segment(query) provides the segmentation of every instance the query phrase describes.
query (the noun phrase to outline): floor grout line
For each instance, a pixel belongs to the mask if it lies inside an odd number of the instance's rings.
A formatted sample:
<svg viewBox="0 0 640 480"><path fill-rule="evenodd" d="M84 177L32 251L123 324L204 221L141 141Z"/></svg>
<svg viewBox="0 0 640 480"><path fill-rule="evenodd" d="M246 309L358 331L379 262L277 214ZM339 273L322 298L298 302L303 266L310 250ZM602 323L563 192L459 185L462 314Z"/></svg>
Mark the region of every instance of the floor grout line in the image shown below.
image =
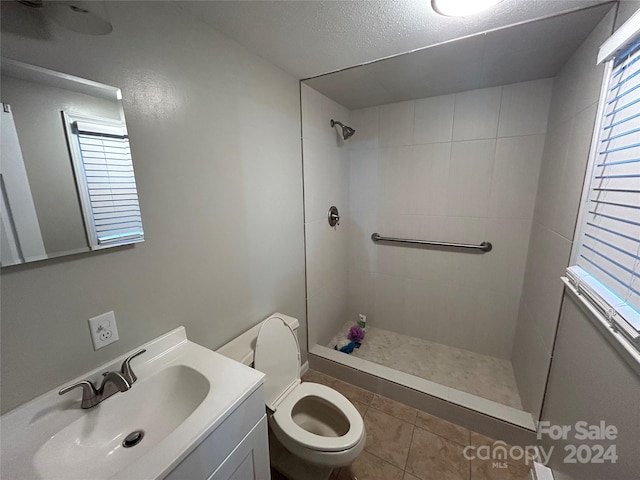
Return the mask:
<svg viewBox="0 0 640 480"><path fill-rule="evenodd" d="M409 448L407 453L407 457L405 461L405 465L403 471L407 473L406 467L407 469L408 459L409 457L411 452L411 448L413 445L415 430L416 427L414 423L411 435L411 440L409 444ZM413 475L413 472L409 472L409 473Z"/></svg>
<svg viewBox="0 0 640 480"><path fill-rule="evenodd" d="M397 466L387 460L386 460L378 455L377 455L371 451L367 450L366 446L365 445L364 451L391 466L404 472L405 470L400 467Z"/></svg>

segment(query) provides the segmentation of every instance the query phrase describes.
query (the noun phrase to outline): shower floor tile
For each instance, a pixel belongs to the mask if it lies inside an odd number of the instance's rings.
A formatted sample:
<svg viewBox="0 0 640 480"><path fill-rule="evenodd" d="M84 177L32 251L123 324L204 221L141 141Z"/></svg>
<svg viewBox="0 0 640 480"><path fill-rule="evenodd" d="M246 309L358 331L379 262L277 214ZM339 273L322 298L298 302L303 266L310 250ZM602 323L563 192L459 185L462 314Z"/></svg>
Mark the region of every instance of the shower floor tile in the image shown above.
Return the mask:
<svg viewBox="0 0 640 480"><path fill-rule="evenodd" d="M485 355L369 326L366 330L366 336L360 349L355 349L351 355L400 371L521 410L522 406L510 361ZM327 345L330 348L344 344L352 322L346 322L342 328Z"/></svg>

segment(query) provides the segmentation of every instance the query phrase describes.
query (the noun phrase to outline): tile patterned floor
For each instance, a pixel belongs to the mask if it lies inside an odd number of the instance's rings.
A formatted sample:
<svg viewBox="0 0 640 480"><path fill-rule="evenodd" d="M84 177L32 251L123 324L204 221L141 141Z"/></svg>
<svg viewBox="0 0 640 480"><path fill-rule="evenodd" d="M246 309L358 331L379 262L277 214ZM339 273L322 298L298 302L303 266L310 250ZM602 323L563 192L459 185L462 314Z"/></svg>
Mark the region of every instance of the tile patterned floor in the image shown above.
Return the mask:
<svg viewBox="0 0 640 480"><path fill-rule="evenodd" d="M507 463L496 469L490 461L469 461L463 457L463 448L468 445L491 445L494 440L408 406L314 371L308 371L303 377L303 381L310 381L330 386L343 394L353 403L364 418L367 437L365 449L350 467L344 467L334 471L330 480L529 480L529 467L523 463ZM273 480L286 480L283 476L273 471Z"/></svg>
<svg viewBox="0 0 640 480"><path fill-rule="evenodd" d="M507 360L489 356L369 326L367 330L365 340L360 348L355 350L351 355L367 360L453 388L491 400L521 410L522 407L511 363ZM343 344L353 323L347 322L327 346L332 349L336 344Z"/></svg>

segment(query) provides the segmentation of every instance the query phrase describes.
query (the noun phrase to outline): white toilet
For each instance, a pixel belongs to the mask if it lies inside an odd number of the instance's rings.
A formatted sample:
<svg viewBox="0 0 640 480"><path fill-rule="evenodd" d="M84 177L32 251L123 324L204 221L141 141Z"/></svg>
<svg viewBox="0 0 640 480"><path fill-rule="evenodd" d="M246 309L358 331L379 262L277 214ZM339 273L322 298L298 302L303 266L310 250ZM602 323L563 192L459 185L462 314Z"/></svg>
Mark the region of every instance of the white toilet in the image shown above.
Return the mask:
<svg viewBox="0 0 640 480"><path fill-rule="evenodd" d="M327 386L308 382L300 383L300 350L295 331L299 324L297 319L280 314L274 314L249 331L219 349L219 353L247 364L254 360L254 367L265 374L265 390L266 404L269 410L270 444L272 465L291 480L327 479L334 468L350 464L357 457L364 447L366 436L362 418L352 403L340 393Z"/></svg>

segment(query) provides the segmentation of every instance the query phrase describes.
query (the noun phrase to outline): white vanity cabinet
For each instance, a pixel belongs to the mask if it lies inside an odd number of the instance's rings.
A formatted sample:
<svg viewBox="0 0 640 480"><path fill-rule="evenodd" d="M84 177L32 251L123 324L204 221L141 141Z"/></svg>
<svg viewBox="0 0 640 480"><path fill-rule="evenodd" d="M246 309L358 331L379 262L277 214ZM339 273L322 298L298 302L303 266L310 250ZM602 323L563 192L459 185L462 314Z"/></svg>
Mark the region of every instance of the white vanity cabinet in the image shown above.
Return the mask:
<svg viewBox="0 0 640 480"><path fill-rule="evenodd" d="M165 478L169 480L270 480L270 468L268 442L268 431L263 386L259 386L251 395L238 405L228 417Z"/></svg>

